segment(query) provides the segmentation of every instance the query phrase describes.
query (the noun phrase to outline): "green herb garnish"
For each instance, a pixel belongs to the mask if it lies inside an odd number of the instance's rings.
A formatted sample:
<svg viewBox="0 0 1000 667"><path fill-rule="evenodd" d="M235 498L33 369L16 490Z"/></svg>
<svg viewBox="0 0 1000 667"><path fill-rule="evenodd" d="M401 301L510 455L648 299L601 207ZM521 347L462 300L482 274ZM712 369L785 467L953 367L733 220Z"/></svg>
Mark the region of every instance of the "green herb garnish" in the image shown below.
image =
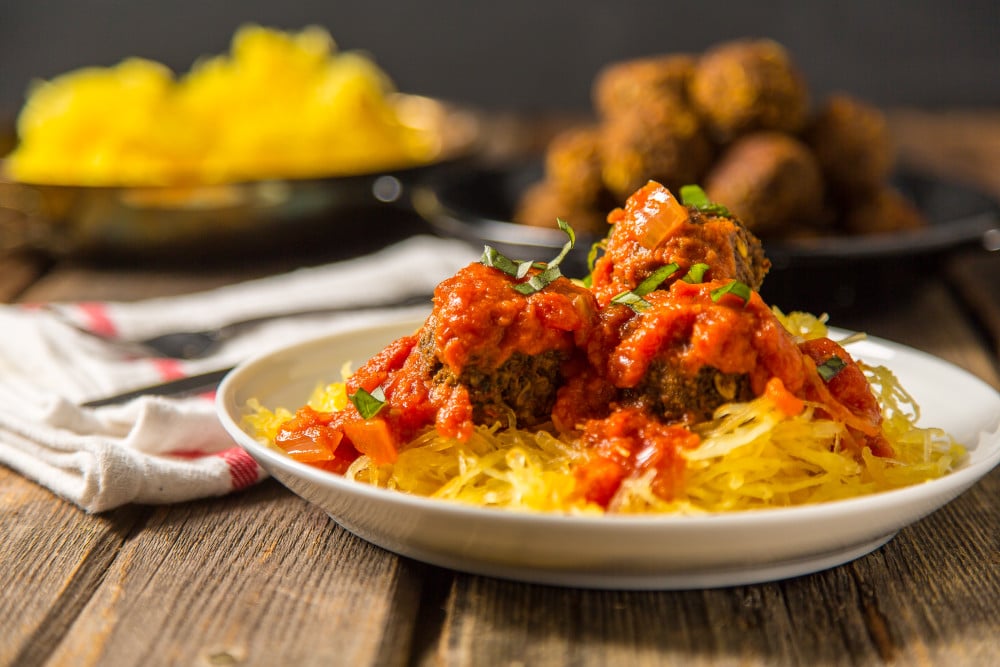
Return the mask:
<svg viewBox="0 0 1000 667"><path fill-rule="evenodd" d="M379 413L386 404L385 394L380 385L370 393L361 387L354 393L348 395L348 398L354 405L363 419L370 419Z"/></svg>
<svg viewBox="0 0 1000 667"><path fill-rule="evenodd" d="M824 362L817 366L817 370L824 382L828 382L847 366L846 362L837 356L832 356Z"/></svg>
<svg viewBox="0 0 1000 667"><path fill-rule="evenodd" d="M696 263L690 267L683 280L691 284L699 284L703 282L704 275L710 268L708 264L702 263Z"/></svg>
<svg viewBox="0 0 1000 667"><path fill-rule="evenodd" d="M548 263L542 263L531 261L521 261L508 258L491 246L486 245L480 261L486 266L497 269L518 280L523 280L532 267L542 270L524 282L514 285L514 289L525 295L530 295L543 289L562 275L559 266L574 246L576 238L575 233L571 226L561 219L557 219L557 224L562 231L566 233L568 239L557 256Z"/></svg>
<svg viewBox="0 0 1000 667"><path fill-rule="evenodd" d="M589 288L593 286L593 272L596 265L598 254L601 250L606 250L608 238L606 235L605 237L594 242L588 252L587 259L588 275L584 277L582 281L583 285ZM612 226L607 234L611 233Z"/></svg>
<svg viewBox="0 0 1000 667"><path fill-rule="evenodd" d="M524 277L532 266L532 262L524 262L515 260L511 260L491 246L486 245L481 259L481 263L488 267L495 268L510 276L520 279Z"/></svg>
<svg viewBox="0 0 1000 667"><path fill-rule="evenodd" d="M673 263L663 266L656 270L645 279L633 290L622 292L611 299L612 303L628 306L636 312L641 312L652 305L642 297L655 290L670 276L679 269L678 264Z"/></svg>
<svg viewBox="0 0 1000 667"><path fill-rule="evenodd" d="M751 288L745 284L735 279L727 284L711 291L710 295L713 302L717 302L726 294L732 294L742 299L745 303L748 302L751 296Z"/></svg>
<svg viewBox="0 0 1000 667"><path fill-rule="evenodd" d="M552 265L533 276L524 282L514 285L515 290L524 295L529 295L542 290L562 275L558 265Z"/></svg>
<svg viewBox="0 0 1000 667"><path fill-rule="evenodd" d="M733 217L728 208L721 204L712 202L702 188L697 185L686 185L681 187L680 192L683 205L701 212L727 217Z"/></svg>

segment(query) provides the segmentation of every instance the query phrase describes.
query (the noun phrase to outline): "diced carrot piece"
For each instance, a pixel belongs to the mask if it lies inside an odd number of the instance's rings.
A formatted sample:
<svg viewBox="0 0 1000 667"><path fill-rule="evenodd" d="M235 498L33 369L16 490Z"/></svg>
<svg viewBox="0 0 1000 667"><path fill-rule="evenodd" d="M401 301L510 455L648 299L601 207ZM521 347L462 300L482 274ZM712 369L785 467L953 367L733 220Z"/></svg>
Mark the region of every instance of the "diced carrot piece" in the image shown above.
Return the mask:
<svg viewBox="0 0 1000 667"><path fill-rule="evenodd" d="M375 463L380 465L395 462L397 457L397 448L393 437L386 422L382 419L374 418L370 419L350 422L343 424L344 433L358 451L366 455Z"/></svg>

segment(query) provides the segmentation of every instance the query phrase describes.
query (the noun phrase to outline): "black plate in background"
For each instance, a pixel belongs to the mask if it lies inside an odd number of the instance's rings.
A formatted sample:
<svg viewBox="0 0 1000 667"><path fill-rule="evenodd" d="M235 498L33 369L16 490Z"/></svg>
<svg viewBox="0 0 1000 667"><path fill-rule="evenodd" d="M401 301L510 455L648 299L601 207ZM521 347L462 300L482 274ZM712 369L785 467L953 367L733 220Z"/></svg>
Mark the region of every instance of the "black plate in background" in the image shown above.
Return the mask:
<svg viewBox="0 0 1000 667"><path fill-rule="evenodd" d="M993 198L974 189L915 172L901 172L894 177L893 184L920 209L930 224L926 229L914 232L861 237L827 237L795 242L765 241L765 249L773 265L761 291L766 300L786 310L799 309L830 312L884 306L887 299L901 299L911 294L948 254L962 248L1000 249L1000 206ZM515 259L549 260L567 240L555 226L550 230L510 223L515 205L524 189L541 178L541 166L535 162L498 168L443 172L413 192L414 207L441 235L463 239L476 244L489 244ZM586 256L594 239L580 234L577 245L564 264L564 274L579 278L587 273Z"/></svg>

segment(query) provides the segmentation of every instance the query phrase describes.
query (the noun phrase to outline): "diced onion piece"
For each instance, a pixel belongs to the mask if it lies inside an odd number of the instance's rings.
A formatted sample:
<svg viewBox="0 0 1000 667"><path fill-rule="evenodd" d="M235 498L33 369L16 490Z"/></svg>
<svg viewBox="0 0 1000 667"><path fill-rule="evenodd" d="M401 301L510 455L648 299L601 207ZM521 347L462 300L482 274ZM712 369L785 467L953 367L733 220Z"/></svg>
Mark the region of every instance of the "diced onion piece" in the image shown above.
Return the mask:
<svg viewBox="0 0 1000 667"><path fill-rule="evenodd" d="M640 243L644 248L655 249L676 227L689 219L688 209L684 206L665 188L651 193L643 212L646 218L645 231L640 239Z"/></svg>

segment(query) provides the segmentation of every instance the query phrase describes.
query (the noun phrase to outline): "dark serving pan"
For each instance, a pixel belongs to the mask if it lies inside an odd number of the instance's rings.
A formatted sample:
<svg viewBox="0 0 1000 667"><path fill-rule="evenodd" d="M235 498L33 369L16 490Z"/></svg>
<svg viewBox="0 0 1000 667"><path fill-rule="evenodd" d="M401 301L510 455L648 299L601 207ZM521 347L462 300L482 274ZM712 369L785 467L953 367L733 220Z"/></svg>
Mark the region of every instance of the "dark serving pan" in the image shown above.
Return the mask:
<svg viewBox="0 0 1000 667"><path fill-rule="evenodd" d="M765 241L765 248L773 266L761 291L766 300L782 308L833 311L884 304L886 299L904 298L920 286L921 278L937 272L938 264L946 255L963 248L1000 249L1000 204L991 197L972 188L913 171L899 171L891 182L921 210L930 224L918 232L816 238L800 241ZM476 244L489 244L514 258L548 260L565 241L565 235L553 225L552 229L529 227L511 222L513 210L524 189L541 178L541 165L534 162L490 168L445 171L413 190L413 206L440 234L460 238ZM594 239L581 235L575 248L563 266L567 275L578 277L586 275L586 256Z"/></svg>

